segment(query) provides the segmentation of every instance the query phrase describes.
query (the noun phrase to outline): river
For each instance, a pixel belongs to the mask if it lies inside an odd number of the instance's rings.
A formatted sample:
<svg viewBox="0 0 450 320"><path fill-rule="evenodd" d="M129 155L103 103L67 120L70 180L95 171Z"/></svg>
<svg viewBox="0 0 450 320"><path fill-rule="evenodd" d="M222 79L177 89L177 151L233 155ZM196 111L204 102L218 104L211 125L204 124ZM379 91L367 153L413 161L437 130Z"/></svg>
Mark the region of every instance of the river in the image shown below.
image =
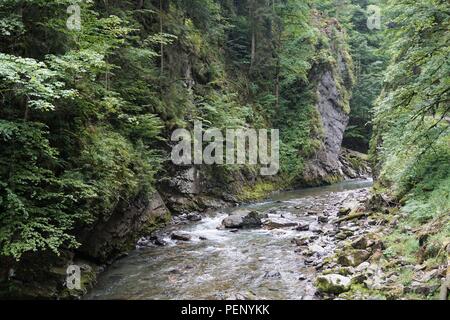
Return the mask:
<svg viewBox="0 0 450 320"><path fill-rule="evenodd" d="M84 299L274 299L315 299L313 281L316 270L311 264L311 260L296 251L297 245L291 241L297 237L314 237L316 245L320 250L315 255L317 261L333 250L336 239L327 235L333 231L332 224L318 222L317 217L324 212L335 214L342 202L358 196L357 191L371 186L372 180L352 180L330 186L277 193L269 200L242 207L268 213L270 218L286 218L296 222L309 225L309 230L299 231L294 228L240 230L236 232L217 229L223 219L228 215L226 211L211 213L200 221L174 226L168 229L165 236L166 246L153 246L137 249L124 258L114 263L101 275L95 288ZM188 242L178 242L170 239L170 233L173 228L191 236L192 240Z"/></svg>

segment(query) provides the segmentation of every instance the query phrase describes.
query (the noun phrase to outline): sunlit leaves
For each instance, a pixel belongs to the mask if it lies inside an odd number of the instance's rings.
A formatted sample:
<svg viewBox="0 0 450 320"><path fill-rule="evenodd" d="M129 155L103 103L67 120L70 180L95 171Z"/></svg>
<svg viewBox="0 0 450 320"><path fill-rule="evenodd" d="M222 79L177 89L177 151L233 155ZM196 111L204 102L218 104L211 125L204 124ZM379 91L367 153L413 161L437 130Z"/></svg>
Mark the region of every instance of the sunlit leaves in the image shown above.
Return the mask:
<svg viewBox="0 0 450 320"><path fill-rule="evenodd" d="M64 90L64 83L58 80L57 73L49 68L45 63L29 58L22 58L6 54L0 53L0 90L3 92L9 92L14 91L16 95L25 99L30 108L40 111L49 111L55 108L53 101L59 99L66 97L70 97L74 92L73 90Z"/></svg>

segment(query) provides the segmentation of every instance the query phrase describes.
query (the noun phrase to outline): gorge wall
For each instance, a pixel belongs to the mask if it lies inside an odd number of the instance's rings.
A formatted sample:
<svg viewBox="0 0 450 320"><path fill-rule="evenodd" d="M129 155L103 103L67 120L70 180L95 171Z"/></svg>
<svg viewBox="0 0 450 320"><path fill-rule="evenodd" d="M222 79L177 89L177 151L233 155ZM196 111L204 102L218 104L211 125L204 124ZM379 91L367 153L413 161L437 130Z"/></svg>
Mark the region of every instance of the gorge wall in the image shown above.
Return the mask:
<svg viewBox="0 0 450 320"><path fill-rule="evenodd" d="M203 7L204 11L193 12L188 8L167 5L163 9L166 20L165 31L172 36L166 40L161 56L150 66L140 61L141 57L125 56L136 49L133 43L114 53L116 75L97 75L97 81L87 83L81 90L99 83L107 83L106 87L97 88L99 92L116 90L109 96L96 97L99 110L108 110L108 114L93 114L88 120L78 121L87 127L64 138L58 137L67 127L54 128L59 150L65 156L64 163L71 163L74 169L70 176L80 177L83 186L95 185L96 189L86 191L92 198L80 201L91 216L76 222L69 232L80 245L75 248L62 245L55 253L48 248L27 252L19 262L10 257L3 259L0 272L0 296L60 298L79 297L85 293L105 266L133 248L141 235L148 235L169 221L171 215L205 211L265 197L275 190L332 183L349 177L354 178L369 173L359 154L341 150L341 145L349 114L348 102L353 84L352 65L345 33L337 21L311 10L289 3L292 14L306 20L300 30L283 29L284 42L279 43L273 33L276 18L260 21L247 16L248 10L242 2L234 5ZM168 159L170 133L177 128L192 129L193 120L202 120L210 126L222 129L229 127L281 128L281 169L279 175L265 178L260 176L258 166L174 166ZM65 287L66 269L71 263L82 266L84 273L81 291L69 292ZM136 21L152 47L151 37L159 28L159 20ZM217 12L235 22L236 26L222 27L215 17ZM65 150L66 142L78 135L84 138L71 150ZM107 15L115 8L120 14L123 7L106 9ZM283 16L283 23L287 25L290 18ZM156 151L163 156L158 158L150 151ZM276 46L281 53L275 60ZM70 212L81 207L77 202ZM162 133L156 138L156 126ZM158 57L153 50L148 56ZM259 28L248 28L255 23ZM91 107L91 97L86 104ZM265 9L274 14L271 7ZM160 167L152 164L159 161Z"/></svg>

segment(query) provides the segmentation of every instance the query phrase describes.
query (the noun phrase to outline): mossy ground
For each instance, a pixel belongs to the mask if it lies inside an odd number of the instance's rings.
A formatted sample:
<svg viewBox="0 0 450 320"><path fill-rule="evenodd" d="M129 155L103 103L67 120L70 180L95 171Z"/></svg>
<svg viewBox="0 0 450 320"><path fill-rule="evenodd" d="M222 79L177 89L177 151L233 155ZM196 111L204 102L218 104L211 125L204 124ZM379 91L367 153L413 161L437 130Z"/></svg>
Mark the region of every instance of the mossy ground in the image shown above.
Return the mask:
<svg viewBox="0 0 450 320"><path fill-rule="evenodd" d="M243 202L247 202L252 201L259 200L263 199L267 197L273 192L279 190L281 185L280 183L265 181L260 181L253 184L248 184L243 186L239 195L237 195L238 199Z"/></svg>

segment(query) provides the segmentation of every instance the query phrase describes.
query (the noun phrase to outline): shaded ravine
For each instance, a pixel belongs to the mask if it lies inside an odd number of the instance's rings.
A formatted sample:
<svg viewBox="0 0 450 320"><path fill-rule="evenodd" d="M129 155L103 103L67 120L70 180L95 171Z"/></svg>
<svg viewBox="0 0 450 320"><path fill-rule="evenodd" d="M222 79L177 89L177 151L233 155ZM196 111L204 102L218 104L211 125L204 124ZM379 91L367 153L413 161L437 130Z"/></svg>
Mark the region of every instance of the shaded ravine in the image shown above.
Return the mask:
<svg viewBox="0 0 450 320"><path fill-rule="evenodd" d="M311 259L295 252L297 247L292 240L296 238L314 238L319 248L315 254L316 262L334 249L336 240L328 235L333 233L333 225L317 217L325 214L331 216L336 213L343 202L358 196L358 190L371 186L370 180L353 180L330 186L289 192L283 192L273 196L271 200L247 206L262 212L268 213L270 218L286 218L297 223L309 225L309 231L298 231L294 228L243 230L236 232L217 229L223 219L227 216L227 212L216 212L200 221L173 226L166 230L164 240L169 244L163 247L153 246L137 249L108 268L99 278L98 284L84 299L257 299L314 299L315 288L312 283L317 270L311 265ZM190 235L192 240L188 242L177 242L170 239L169 235L174 229Z"/></svg>

